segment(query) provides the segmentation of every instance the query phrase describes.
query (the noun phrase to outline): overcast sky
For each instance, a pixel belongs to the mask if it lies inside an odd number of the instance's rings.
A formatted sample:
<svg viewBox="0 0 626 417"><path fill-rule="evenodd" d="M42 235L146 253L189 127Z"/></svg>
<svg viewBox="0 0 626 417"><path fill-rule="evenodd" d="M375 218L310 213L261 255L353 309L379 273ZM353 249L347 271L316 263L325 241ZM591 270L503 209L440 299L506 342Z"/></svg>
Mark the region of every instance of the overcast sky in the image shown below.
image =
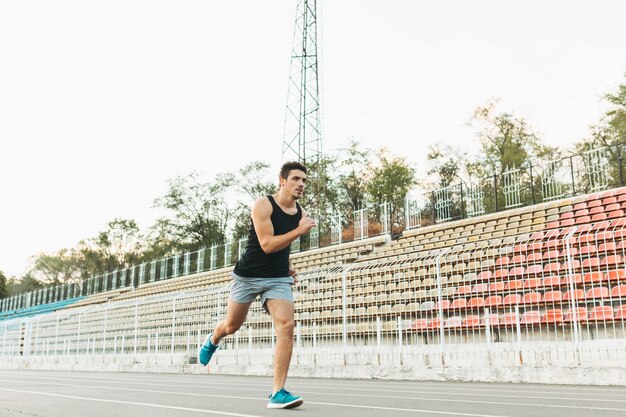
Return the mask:
<svg viewBox="0 0 626 417"><path fill-rule="evenodd" d="M0 270L12 276L26 272L32 255L74 246L79 240L93 236L115 217L136 219L145 230L159 214L151 207L154 198L165 192L167 179L196 170L208 175L235 169L255 159L265 160L277 171L281 160L282 138L296 0L151 0L0 0ZM325 0L321 5L323 113L324 147L331 151L353 138L372 148L384 145L420 168L428 145L439 142L470 149L476 134L467 124L474 108L497 96L501 99L498 108L526 118L547 143L567 147L588 134L588 125L595 123L606 108L600 97L625 82L626 62L626 4L622 1L509 1Z"/></svg>

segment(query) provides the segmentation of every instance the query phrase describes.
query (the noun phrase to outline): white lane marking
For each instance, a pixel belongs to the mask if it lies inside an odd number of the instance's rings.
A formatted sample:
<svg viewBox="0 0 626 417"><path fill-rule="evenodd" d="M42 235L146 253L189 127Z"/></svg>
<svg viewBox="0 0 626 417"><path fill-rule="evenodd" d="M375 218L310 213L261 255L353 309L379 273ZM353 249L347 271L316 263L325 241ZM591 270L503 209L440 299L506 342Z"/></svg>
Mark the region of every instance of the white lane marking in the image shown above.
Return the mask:
<svg viewBox="0 0 626 417"><path fill-rule="evenodd" d="M0 388L0 391L4 391L49 396L72 399L90 401L113 403L133 405L160 408L194 412L232 416L239 417L262 417L253 415L217 411L184 407L170 406L158 404L105 399L75 396L35 391L10 389L6 388ZM508 417L501 415L465 413L418 409L372 406L368 406L348 404L342 404L315 402L311 402L307 401L307 404L314 404L341 407L382 410L391 411L399 411L419 413L425 413L447 415L473 417Z"/></svg>
<svg viewBox="0 0 626 417"><path fill-rule="evenodd" d="M546 404L503 402L453 399L449 398L442 399L438 398L415 397L383 396L378 395L377 398L398 399L426 401L468 403L480 404L503 405L524 406L546 408L564 408L594 410L613 411L626 411L626 409L619 408L597 407ZM30 381L8 380L13 382L58 386L64 386L81 388L107 389L111 390L141 392L163 394L183 395L201 397L211 397L252 400L261 400L260 398L217 394L207 394L191 393L174 391L152 390L132 388L127 388L104 386L83 385L59 383L53 383L34 381ZM301 394L331 395L340 396L363 397L371 398L371 395L345 394L337 394L322 392L302 391ZM306 401L310 404L333 404L339 406L352 406L357 407L376 408L379 406L369 406L349 404L341 404Z"/></svg>
<svg viewBox="0 0 626 417"><path fill-rule="evenodd" d="M76 396L43 392L24 390L20 390L4 388L0 388L0 391L4 391L11 392L41 395L78 400L110 403L132 405L168 409L182 411L187 411L208 414L212 414L237 417L260 417L262 416L237 413L225 412L210 410L185 407L171 406L159 404L138 402L127 401Z"/></svg>
<svg viewBox="0 0 626 417"><path fill-rule="evenodd" d="M470 393L459 393L452 390L434 391L421 392L429 394L445 396L446 401L450 401L450 396L454 395L470 397L488 397L514 399L521 399L563 401L611 402L616 403L626 403L626 400L572 397L556 397L525 395L513 395ZM195 385L193 384L171 384L140 382L132 382L122 379L115 379L129 385L140 385L164 387L181 387L205 389L205 388L220 389L230 389L223 386L234 386L241 391L261 391L257 388L248 388L242 387L242 384L232 383L223 383ZM304 385L297 392L325 395L338 396L353 396L370 397L370 395L364 395L345 393L337 393L336 390L343 388L335 388L335 392L319 392L307 391L307 389L316 388L327 388L327 386L322 387L309 385ZM375 391L377 394L385 392L414 394L416 391L408 390L361 389L353 388L342 390L349 391ZM44 377L32 376L32 378L41 379L67 381L73 381L77 380L86 381L105 382L98 379L76 378L78 379L53 377ZM418 397L386 396L386 398L404 399L424 399ZM512 403L512 404L525 405L528 403ZM297 387L297 384L293 384L289 387ZM592 410L598 408L588 407ZM472 400L468 400L465 402L472 402ZM466 401L464 400L454 400L457 401Z"/></svg>
<svg viewBox="0 0 626 417"><path fill-rule="evenodd" d="M392 385L391 383L381 380L364 381L362 385L353 383L341 384L341 380L333 380L334 384L340 384L336 389L355 390L363 390L395 392L414 392L414 390L406 390L408 385L416 389L440 389L445 386L447 396L450 390L469 391L512 393L543 393L550 389L562 394L570 394L568 391L585 391L600 396L615 396L626 395L626 389L612 389L600 387L578 388L565 385L561 387L549 386L530 386L523 384L505 383L516 388L503 387L498 389L487 390L481 387L500 388L495 384L484 384L469 382L465 383L453 381L436 383L421 383L417 381L405 381L406 383ZM212 382L223 381L230 381L240 378L258 381L268 381L272 377L241 376L211 375L207 386L211 386ZM203 375L190 375L188 379L179 375L172 375L172 377L147 377L151 381L188 381L192 379L207 378ZM290 380L290 386L297 386L319 388L326 388L328 385L297 385L302 380L293 376ZM97 379L128 382L128 378L122 378L91 376L85 376L86 379ZM394 389L368 388L373 382L381 382L386 388L401 387L406 391ZM243 381L230 384L237 386L245 385L256 386L259 384L253 382L249 383ZM454 387L459 384L470 384L477 387ZM136 378L135 375L144 376L148 374L132 374L136 380L146 380L142 378ZM81 379L83 378L72 373L72 378ZM617 394L610 394L605 391L613 391ZM311 378L316 381L322 378ZM27 371L31 372L46 372L44 371ZM343 388L352 386L357 388ZM579 393L573 392L573 396ZM537 388L536 390L527 388Z"/></svg>

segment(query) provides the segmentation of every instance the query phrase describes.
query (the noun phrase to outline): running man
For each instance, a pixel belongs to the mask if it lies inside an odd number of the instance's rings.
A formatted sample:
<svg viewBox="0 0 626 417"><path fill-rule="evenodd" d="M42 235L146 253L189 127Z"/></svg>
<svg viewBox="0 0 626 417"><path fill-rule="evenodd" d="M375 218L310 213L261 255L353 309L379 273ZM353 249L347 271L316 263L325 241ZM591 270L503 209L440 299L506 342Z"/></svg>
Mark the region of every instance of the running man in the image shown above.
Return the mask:
<svg viewBox="0 0 626 417"><path fill-rule="evenodd" d="M289 267L290 244L315 226L315 221L309 217L296 201L302 197L306 183L307 168L298 162L287 162L282 166L279 176L280 189L277 193L258 199L253 205L251 213L251 225L246 250L237 263L232 273L233 280L225 318L218 322L213 332L208 335L198 354L198 362L207 366L218 346L221 339L236 332L244 322L252 302L260 295L263 308L270 314L274 325L277 339L274 358L274 382L273 391L269 398L267 408L294 408L303 404L303 399L288 392L284 388L292 355L294 334L294 304L291 286L297 282L296 272Z"/></svg>

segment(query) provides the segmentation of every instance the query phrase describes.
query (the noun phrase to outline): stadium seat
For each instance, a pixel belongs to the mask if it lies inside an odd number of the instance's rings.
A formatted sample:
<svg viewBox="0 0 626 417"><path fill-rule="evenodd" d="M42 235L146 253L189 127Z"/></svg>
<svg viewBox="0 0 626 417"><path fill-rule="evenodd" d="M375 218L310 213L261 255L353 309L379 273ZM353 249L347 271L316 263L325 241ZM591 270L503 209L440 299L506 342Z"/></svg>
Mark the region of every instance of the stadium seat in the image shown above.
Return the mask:
<svg viewBox="0 0 626 417"><path fill-rule="evenodd" d="M532 325L536 324L541 323L541 313L538 311L527 311L523 313L520 323L524 325Z"/></svg>
<svg viewBox="0 0 626 417"><path fill-rule="evenodd" d="M549 276L544 278L541 285L545 287L557 287L561 285L561 278L558 276Z"/></svg>
<svg viewBox="0 0 626 417"><path fill-rule="evenodd" d="M564 321L564 315L561 309L551 309L546 311L545 315L543 317L542 322L550 324L551 323L560 323Z"/></svg>
<svg viewBox="0 0 626 417"><path fill-rule="evenodd" d="M538 264L534 265L530 265L526 270L526 274L529 275L537 275L542 273L543 271L543 267L541 264Z"/></svg>
<svg viewBox="0 0 626 417"><path fill-rule="evenodd" d="M583 260L582 264L582 268L586 268L591 269L598 268L600 265L600 259L596 257L592 257L594 258L588 258Z"/></svg>
<svg viewBox="0 0 626 417"><path fill-rule="evenodd" d="M617 307L615 317L613 317L617 320L626 320L626 305L621 305Z"/></svg>
<svg viewBox="0 0 626 417"><path fill-rule="evenodd" d="M526 262L526 255L522 254L518 255L516 255L511 258L511 263L515 265L520 265Z"/></svg>
<svg viewBox="0 0 626 417"><path fill-rule="evenodd" d="M576 307L578 308L568 310L565 314L564 321L567 322L573 322L575 318L577 322L584 322L587 320L588 316L588 311L586 307Z"/></svg>
<svg viewBox="0 0 626 417"><path fill-rule="evenodd" d="M543 271L545 273L559 273L561 269L561 264L558 262L551 262L553 263L548 263L544 266Z"/></svg>
<svg viewBox="0 0 626 417"><path fill-rule="evenodd" d="M599 271L595 271L597 272L592 272L584 274L584 278L583 281L585 283L591 283L600 282L602 281L604 277L604 273Z"/></svg>
<svg viewBox="0 0 626 417"><path fill-rule="evenodd" d="M532 262L541 262L543 259L543 254L540 252L535 252L528 254L526 258L527 262L531 263Z"/></svg>
<svg viewBox="0 0 626 417"><path fill-rule="evenodd" d="M470 308L479 308L484 306L485 302L484 298L482 297L472 297L467 303L467 307Z"/></svg>
<svg viewBox="0 0 626 417"><path fill-rule="evenodd" d="M626 270L622 269L618 270L611 270L607 272L607 280L610 281L622 281L626 280Z"/></svg>
<svg viewBox="0 0 626 417"><path fill-rule="evenodd" d="M490 296L485 299L484 306L486 307L499 306L503 304L503 300L502 296L498 295L494 295L496 296Z"/></svg>
<svg viewBox="0 0 626 417"><path fill-rule="evenodd" d="M504 291L505 287L505 282L501 281L497 281L499 282L494 282L490 284L488 292L493 293Z"/></svg>
<svg viewBox="0 0 626 417"><path fill-rule="evenodd" d="M544 293L543 301L547 303L551 302L556 303L561 302L563 298L563 295L561 291L548 291Z"/></svg>
<svg viewBox="0 0 626 417"><path fill-rule="evenodd" d="M428 324L428 329L431 330L439 329L440 328L442 324L440 319L436 318L434 318L430 320Z"/></svg>
<svg viewBox="0 0 626 417"><path fill-rule="evenodd" d="M490 280L492 276L492 272L490 271L483 271L478 274L478 280Z"/></svg>
<svg viewBox="0 0 626 417"><path fill-rule="evenodd" d="M506 269L497 269L494 273L493 278L496 279L504 279L508 277L509 273L510 272Z"/></svg>
<svg viewBox="0 0 626 417"><path fill-rule="evenodd" d="M548 250L550 251L546 251L543 255L543 260L548 260L557 259L560 257L560 253L559 250Z"/></svg>
<svg viewBox="0 0 626 417"><path fill-rule="evenodd" d="M537 304L541 302L542 300L542 294L538 292L530 292L524 294L522 299L522 303L525 304Z"/></svg>
<svg viewBox="0 0 626 417"><path fill-rule="evenodd" d="M453 300L451 304L449 304L449 308L452 309L461 309L466 307L467 305L467 300L464 298L459 298L454 300Z"/></svg>
<svg viewBox="0 0 626 417"><path fill-rule="evenodd" d="M595 306L589 315L588 321L608 321L613 320L614 316L613 308L610 306Z"/></svg>
<svg viewBox="0 0 626 417"><path fill-rule="evenodd" d="M596 254L597 250L597 248L595 244L588 244L586 245L581 247L579 251L579 254L582 255L592 255Z"/></svg>
<svg viewBox="0 0 626 417"><path fill-rule="evenodd" d="M506 295L503 301L504 306L505 305L513 305L520 304L522 300L522 296L519 294L508 294L510 295Z"/></svg>
<svg viewBox="0 0 626 417"><path fill-rule="evenodd" d="M481 321L479 316L477 315L469 315L464 318L462 323L462 327L466 328L475 327L480 327L481 325Z"/></svg>
<svg viewBox="0 0 626 417"><path fill-rule="evenodd" d="M523 288L526 289L532 288L536 288L541 286L543 281L541 278L529 278L523 281Z"/></svg>
<svg viewBox="0 0 626 417"><path fill-rule="evenodd" d="M515 267L510 269L509 274L510 277L520 277L524 275L525 270L526 269L522 266L518 267Z"/></svg>
<svg viewBox="0 0 626 417"><path fill-rule="evenodd" d="M510 291L520 289L524 288L523 287L523 280L511 280L507 282L506 281L505 289Z"/></svg>
<svg viewBox="0 0 626 417"><path fill-rule="evenodd" d="M563 297L563 301L578 300L585 299L585 291L582 289L576 289L572 291L570 290L566 291Z"/></svg>
<svg viewBox="0 0 626 417"><path fill-rule="evenodd" d="M459 286L456 292L457 295L461 295L470 294L472 290L472 286L469 285Z"/></svg>
<svg viewBox="0 0 626 417"><path fill-rule="evenodd" d="M462 327L463 323L463 319L461 317L453 316L454 317L449 317L445 322L445 328L458 328Z"/></svg>
<svg viewBox="0 0 626 417"><path fill-rule="evenodd" d="M499 321L499 325L502 326L511 326L516 325L517 321L517 314L514 312L507 312L509 313L505 313L500 317Z"/></svg>
<svg viewBox="0 0 626 417"><path fill-rule="evenodd" d="M428 327L428 320L426 319L416 319L412 324L410 329L414 331L423 331L427 329Z"/></svg>
<svg viewBox="0 0 626 417"><path fill-rule="evenodd" d="M600 299L609 297L609 289L606 287L594 287L587 290L585 297L587 299Z"/></svg>
<svg viewBox="0 0 626 417"><path fill-rule="evenodd" d="M616 285L618 286L614 286L611 290L611 297L616 298L626 298L626 285Z"/></svg>
<svg viewBox="0 0 626 417"><path fill-rule="evenodd" d="M487 292L489 289L489 284L485 283L480 283L473 286L471 293L475 294L480 293Z"/></svg>
<svg viewBox="0 0 626 417"><path fill-rule="evenodd" d="M622 256L620 255L611 255L604 257L601 262L601 265L609 267L623 264Z"/></svg>

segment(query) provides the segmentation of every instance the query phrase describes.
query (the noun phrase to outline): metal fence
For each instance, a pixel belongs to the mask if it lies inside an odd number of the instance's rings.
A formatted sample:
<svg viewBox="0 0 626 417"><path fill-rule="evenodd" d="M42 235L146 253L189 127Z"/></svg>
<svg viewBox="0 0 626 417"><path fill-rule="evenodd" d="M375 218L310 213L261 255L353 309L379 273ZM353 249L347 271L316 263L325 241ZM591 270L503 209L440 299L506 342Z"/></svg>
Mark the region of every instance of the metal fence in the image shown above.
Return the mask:
<svg viewBox="0 0 626 417"><path fill-rule="evenodd" d="M391 233L397 234L405 230L501 211L624 185L623 160L624 144L611 147L601 148L553 161L506 170L502 173L469 184L461 183L406 199L403 207L393 207L388 203L373 205L354 211L349 217L338 214L326 219L318 219L318 226L292 244L292 252L298 252ZM49 287L17 295L0 300L0 313L127 287L136 287L142 284L217 269L234 265L245 248L246 240L242 239L137 265L92 277L81 282Z"/></svg>
<svg viewBox="0 0 626 417"><path fill-rule="evenodd" d="M625 359L626 348L626 218L611 220L469 243L423 252L412 252L410 248L400 255L340 266L305 270L300 273L300 283L294 288L296 300L296 354L318 360L351 352L365 352L389 355L440 353L443 362L452 355L462 354L465 361L491 354L518 363L533 362L535 356L570 359L577 363L599 359ZM0 322L2 356L63 356L137 354L187 354L193 356L204 336L224 314L228 290L227 286L214 286L210 290L174 293L63 311L31 318ZM224 339L218 361L239 360L240 355L258 355L262 362L272 358L261 354L274 347L275 338L270 318L257 303L253 304L246 323L237 333Z"/></svg>

